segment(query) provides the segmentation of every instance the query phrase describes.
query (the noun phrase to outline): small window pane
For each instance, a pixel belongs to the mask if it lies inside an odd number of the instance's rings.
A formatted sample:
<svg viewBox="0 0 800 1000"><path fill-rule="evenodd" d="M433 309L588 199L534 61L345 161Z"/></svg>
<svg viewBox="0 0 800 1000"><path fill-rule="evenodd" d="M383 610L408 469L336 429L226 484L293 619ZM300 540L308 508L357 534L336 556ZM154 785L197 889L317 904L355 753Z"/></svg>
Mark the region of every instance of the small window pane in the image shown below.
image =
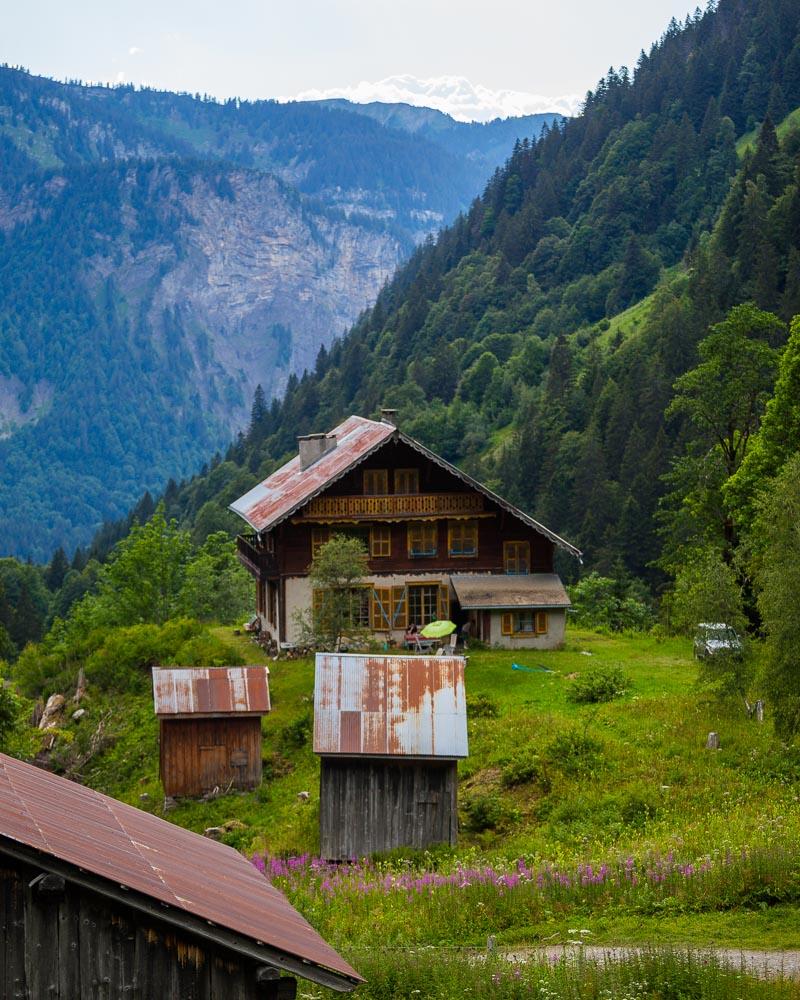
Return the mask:
<svg viewBox="0 0 800 1000"><path fill-rule="evenodd" d="M394 473L394 484L395 494L417 494L419 491L419 473L417 469L397 469Z"/></svg>
<svg viewBox="0 0 800 1000"><path fill-rule="evenodd" d="M370 470L365 470L363 476L363 489L365 495L384 495L388 493L388 470L382 469L372 469Z"/></svg>

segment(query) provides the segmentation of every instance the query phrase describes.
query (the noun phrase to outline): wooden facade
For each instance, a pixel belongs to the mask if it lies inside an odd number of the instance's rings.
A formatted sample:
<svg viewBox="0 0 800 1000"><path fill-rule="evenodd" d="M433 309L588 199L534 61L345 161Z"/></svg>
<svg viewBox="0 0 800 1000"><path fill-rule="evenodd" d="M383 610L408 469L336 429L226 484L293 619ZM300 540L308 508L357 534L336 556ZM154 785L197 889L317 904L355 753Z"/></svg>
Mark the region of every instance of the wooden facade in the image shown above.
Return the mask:
<svg viewBox="0 0 800 1000"><path fill-rule="evenodd" d="M485 619L462 612L449 578L457 574L514 575L553 574L556 544L579 556L578 550L490 491L394 428L375 422L352 417L328 436L326 447L307 469L297 458L231 506L256 529L238 537L238 557L256 579L256 608L263 629L280 645L292 644L299 636L294 613L314 606L307 574L316 549L335 533L361 537L369 554L368 603L358 624L384 634L385 639L402 643L404 629L413 622L420 628L435 618L450 618L460 625L472 620L474 635ZM559 608L552 631L548 617L538 619L545 629L530 633L535 645L557 645L563 640L564 608ZM491 630L484 628L500 644L514 644L499 627ZM435 607L421 587L439 586ZM392 604L391 614L386 614L386 597Z"/></svg>
<svg viewBox="0 0 800 1000"><path fill-rule="evenodd" d="M296 979L278 977L278 971L223 946L128 906L123 903L10 854L0 844L0 996L5 1000L121 1000L129 998L191 998L197 1000L261 1000L296 997Z"/></svg>
<svg viewBox="0 0 800 1000"><path fill-rule="evenodd" d="M166 796L199 796L216 788L245 790L259 787L262 776L261 721L259 717L224 716L211 718L161 719L160 724L160 775Z"/></svg>
<svg viewBox="0 0 800 1000"><path fill-rule="evenodd" d="M453 761L323 757L321 761L320 792L320 855L332 861L366 856L377 851L387 851L401 846L422 849L441 843L455 846L457 842L457 763Z"/></svg>

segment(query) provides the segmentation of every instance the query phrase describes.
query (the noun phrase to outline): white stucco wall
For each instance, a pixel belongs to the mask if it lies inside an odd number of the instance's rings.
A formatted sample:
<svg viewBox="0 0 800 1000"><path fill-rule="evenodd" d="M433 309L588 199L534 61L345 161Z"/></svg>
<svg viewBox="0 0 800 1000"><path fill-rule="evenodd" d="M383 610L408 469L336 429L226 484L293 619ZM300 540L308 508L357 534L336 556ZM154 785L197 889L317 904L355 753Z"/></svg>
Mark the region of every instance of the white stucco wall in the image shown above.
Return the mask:
<svg viewBox="0 0 800 1000"><path fill-rule="evenodd" d="M548 629L547 633L534 636L516 637L502 634L502 611L491 611L491 644L511 649L554 649L559 648L564 644L566 624L566 611L562 609L547 610L548 620Z"/></svg>

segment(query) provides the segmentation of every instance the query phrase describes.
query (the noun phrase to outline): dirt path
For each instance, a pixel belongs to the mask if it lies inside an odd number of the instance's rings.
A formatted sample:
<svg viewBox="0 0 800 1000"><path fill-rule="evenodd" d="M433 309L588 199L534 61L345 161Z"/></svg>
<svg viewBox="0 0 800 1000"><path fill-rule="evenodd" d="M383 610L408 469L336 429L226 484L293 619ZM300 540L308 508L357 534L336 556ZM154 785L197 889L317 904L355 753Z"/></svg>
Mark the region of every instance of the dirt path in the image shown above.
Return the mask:
<svg viewBox="0 0 800 1000"><path fill-rule="evenodd" d="M737 969L743 969L752 975L764 977L783 975L789 978L800 978L800 950L777 951L724 948L682 948L675 946L671 950L685 953L689 950L695 957L711 956L721 963ZM638 946L560 945L550 945L537 948L529 948L499 952L511 962L521 963L543 958L549 962L587 960L598 964L617 961L629 956L646 953L651 949Z"/></svg>

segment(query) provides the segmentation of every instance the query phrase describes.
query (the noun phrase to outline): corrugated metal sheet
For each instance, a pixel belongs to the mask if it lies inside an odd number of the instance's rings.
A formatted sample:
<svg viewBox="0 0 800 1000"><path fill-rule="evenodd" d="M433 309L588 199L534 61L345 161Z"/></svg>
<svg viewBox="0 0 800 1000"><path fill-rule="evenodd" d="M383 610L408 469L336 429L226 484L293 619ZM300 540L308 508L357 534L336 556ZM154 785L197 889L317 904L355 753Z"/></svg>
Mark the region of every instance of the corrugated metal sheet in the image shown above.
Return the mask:
<svg viewBox="0 0 800 1000"><path fill-rule="evenodd" d="M357 980L361 977L336 953L246 858L231 848L191 832L90 789L0 754L0 835L10 839L165 904L297 958Z"/></svg>
<svg viewBox="0 0 800 1000"><path fill-rule="evenodd" d="M403 442L497 504L501 508L579 559L582 554L579 549L477 481L389 423L372 421L354 414L327 435L336 438L338 445L305 470L301 468L299 455L292 459L261 483L230 505L230 509L239 515L258 533L272 528L295 512L392 438Z"/></svg>
<svg viewBox="0 0 800 1000"><path fill-rule="evenodd" d="M152 668L155 714L162 717L197 716L224 714L251 715L263 715L271 710L268 682L269 671L266 666L249 666L243 667L195 668Z"/></svg>
<svg viewBox="0 0 800 1000"><path fill-rule="evenodd" d="M559 576L555 574L508 575L490 574L460 574L451 576L451 581L462 609L500 609L523 608L539 609L552 608L566 608L572 605Z"/></svg>
<svg viewBox="0 0 800 1000"><path fill-rule="evenodd" d="M464 674L465 660L460 657L386 656L318 653L316 659L314 731L314 751L319 754L330 754L403 757L458 758L468 755Z"/></svg>
<svg viewBox="0 0 800 1000"><path fill-rule="evenodd" d="M268 529L284 519L337 479L344 475L354 466L391 437L397 431L393 425L356 416L351 416L327 435L336 439L338 445L305 470L301 468L299 454L266 479L232 504L230 508L259 532Z"/></svg>

